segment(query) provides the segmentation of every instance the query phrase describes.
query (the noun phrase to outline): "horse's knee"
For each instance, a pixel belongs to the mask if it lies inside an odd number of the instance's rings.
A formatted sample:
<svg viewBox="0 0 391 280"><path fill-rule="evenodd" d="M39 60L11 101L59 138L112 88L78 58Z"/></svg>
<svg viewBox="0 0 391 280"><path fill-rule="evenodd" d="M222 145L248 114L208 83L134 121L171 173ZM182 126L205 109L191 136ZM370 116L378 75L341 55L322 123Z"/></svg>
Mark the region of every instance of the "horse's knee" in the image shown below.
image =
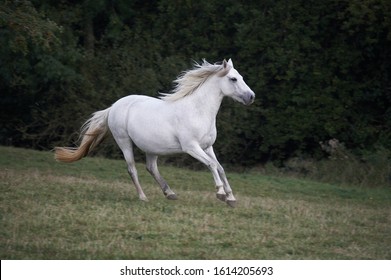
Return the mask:
<svg viewBox="0 0 391 280"><path fill-rule="evenodd" d="M221 174L225 174L224 168L219 164L218 163L217 168L218 172Z"/></svg>
<svg viewBox="0 0 391 280"><path fill-rule="evenodd" d="M214 171L212 170L216 170L219 171L218 164L213 161L209 161L207 164L207 166L210 170Z"/></svg>

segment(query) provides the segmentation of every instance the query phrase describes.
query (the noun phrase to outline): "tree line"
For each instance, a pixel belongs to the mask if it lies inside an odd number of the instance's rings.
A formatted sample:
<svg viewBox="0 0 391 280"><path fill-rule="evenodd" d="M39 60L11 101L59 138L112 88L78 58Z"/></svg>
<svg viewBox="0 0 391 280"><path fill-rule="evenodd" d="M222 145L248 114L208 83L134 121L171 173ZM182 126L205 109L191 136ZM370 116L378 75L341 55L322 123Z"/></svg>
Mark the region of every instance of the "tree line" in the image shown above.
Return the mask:
<svg viewBox="0 0 391 280"><path fill-rule="evenodd" d="M293 157L310 157L320 159L326 155L319 142L336 138L354 153L379 149L391 149L391 0L290 0L239 1L235 0L155 0L151 1L105 0L47 0L5 1L0 2L0 107L0 144L46 149L76 141L79 126L93 112L107 107L120 98L129 94L144 94L152 96L172 90L172 82L180 72L191 67L194 60L199 62L204 58L212 63L230 58L256 94L256 103L247 108L228 100L224 101L217 120L218 134L216 152L223 162L250 165L272 161L278 163ZM114 146L107 145L105 155L119 154Z"/></svg>

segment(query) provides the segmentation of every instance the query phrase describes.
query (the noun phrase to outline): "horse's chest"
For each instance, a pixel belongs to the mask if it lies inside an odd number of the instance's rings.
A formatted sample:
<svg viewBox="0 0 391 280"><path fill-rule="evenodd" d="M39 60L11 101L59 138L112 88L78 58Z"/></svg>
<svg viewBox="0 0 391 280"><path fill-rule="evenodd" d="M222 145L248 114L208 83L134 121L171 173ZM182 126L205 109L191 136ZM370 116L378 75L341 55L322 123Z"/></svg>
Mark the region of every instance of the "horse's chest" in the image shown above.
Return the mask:
<svg viewBox="0 0 391 280"><path fill-rule="evenodd" d="M197 142L201 148L205 149L213 145L217 137L217 133L215 124L215 120L209 118L205 118L199 117L197 118L195 117L190 120L186 121L182 118L178 119L178 126L176 130L178 133L178 138L182 146L186 146L188 143L192 143Z"/></svg>

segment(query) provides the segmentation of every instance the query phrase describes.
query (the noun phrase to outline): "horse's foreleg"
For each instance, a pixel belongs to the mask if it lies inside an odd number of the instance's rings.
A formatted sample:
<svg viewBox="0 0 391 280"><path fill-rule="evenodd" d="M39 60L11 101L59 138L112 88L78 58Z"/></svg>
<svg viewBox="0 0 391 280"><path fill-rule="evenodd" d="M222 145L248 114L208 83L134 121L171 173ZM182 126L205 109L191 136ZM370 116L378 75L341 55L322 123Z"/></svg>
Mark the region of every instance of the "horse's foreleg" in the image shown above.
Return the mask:
<svg viewBox="0 0 391 280"><path fill-rule="evenodd" d="M163 178L159 172L157 165L157 158L159 158L155 155L147 154L146 157L147 164L146 166L149 173L153 176L156 181L160 186L163 192L167 199L173 200L177 200L177 195L171 190L167 183Z"/></svg>
<svg viewBox="0 0 391 280"><path fill-rule="evenodd" d="M217 190L216 197L221 200L225 201L230 207L235 207L236 200L232 192L232 190L225 175L225 173L222 167L217 160L215 156L211 147L204 151L200 146L194 146L189 149L184 150L190 155L206 165L212 173L215 183Z"/></svg>
<svg viewBox="0 0 391 280"><path fill-rule="evenodd" d="M225 201L229 204L234 204L236 200L234 196L233 195L232 190L229 183L225 173L224 169L218 161L212 146L211 146L206 149L205 148L205 153L217 163L217 170L221 180L224 184L221 186L216 186L217 190L216 197L221 200ZM233 206L235 205L230 205Z"/></svg>

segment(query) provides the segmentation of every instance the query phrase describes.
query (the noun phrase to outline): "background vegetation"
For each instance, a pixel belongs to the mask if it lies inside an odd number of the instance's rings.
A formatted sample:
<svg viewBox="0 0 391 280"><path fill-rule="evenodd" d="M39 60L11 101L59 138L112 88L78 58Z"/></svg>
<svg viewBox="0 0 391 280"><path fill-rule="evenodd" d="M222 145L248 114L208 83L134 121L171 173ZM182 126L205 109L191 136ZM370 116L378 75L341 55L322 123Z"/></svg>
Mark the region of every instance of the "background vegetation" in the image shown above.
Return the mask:
<svg viewBox="0 0 391 280"><path fill-rule="evenodd" d="M177 0L132 1L86 0L75 1L67 0L25 0L15 1L5 0L0 3L0 144L51 150L57 144L68 145L77 139L77 132L82 122L94 111L108 107L122 96L138 93L156 96L158 91L168 92L176 75L192 66L192 60L200 61L203 57L212 63L230 57L258 97L253 107L245 108L230 101L224 102L218 121L217 153L222 162L238 166L267 166L272 163L290 172L298 172L319 178L321 166L310 164L334 156L318 142L339 139L340 149L349 154L348 160L325 161L332 166L346 166L347 162L355 164L351 169L358 167L367 175L365 180L374 185L390 184L391 112L391 2L387 0L326 0L274 0L270 1L206 0L189 1ZM106 156L117 157L118 149L109 141L102 151ZM380 176L369 175L373 169L382 171Z"/></svg>
<svg viewBox="0 0 391 280"><path fill-rule="evenodd" d="M237 208L233 209L215 198L213 180L210 173L166 166L162 166L161 171L180 198L176 201L170 201L164 198L158 186L144 168L139 168L140 179L149 201L145 203L140 201L127 173L124 161L105 159L98 157L85 159L72 165L53 164L53 153L5 147L0 147L0 259L327 259L391 259L391 203L391 192L389 188L369 188L343 187L306 180L260 175L254 172L238 173L227 173L238 200Z"/></svg>

